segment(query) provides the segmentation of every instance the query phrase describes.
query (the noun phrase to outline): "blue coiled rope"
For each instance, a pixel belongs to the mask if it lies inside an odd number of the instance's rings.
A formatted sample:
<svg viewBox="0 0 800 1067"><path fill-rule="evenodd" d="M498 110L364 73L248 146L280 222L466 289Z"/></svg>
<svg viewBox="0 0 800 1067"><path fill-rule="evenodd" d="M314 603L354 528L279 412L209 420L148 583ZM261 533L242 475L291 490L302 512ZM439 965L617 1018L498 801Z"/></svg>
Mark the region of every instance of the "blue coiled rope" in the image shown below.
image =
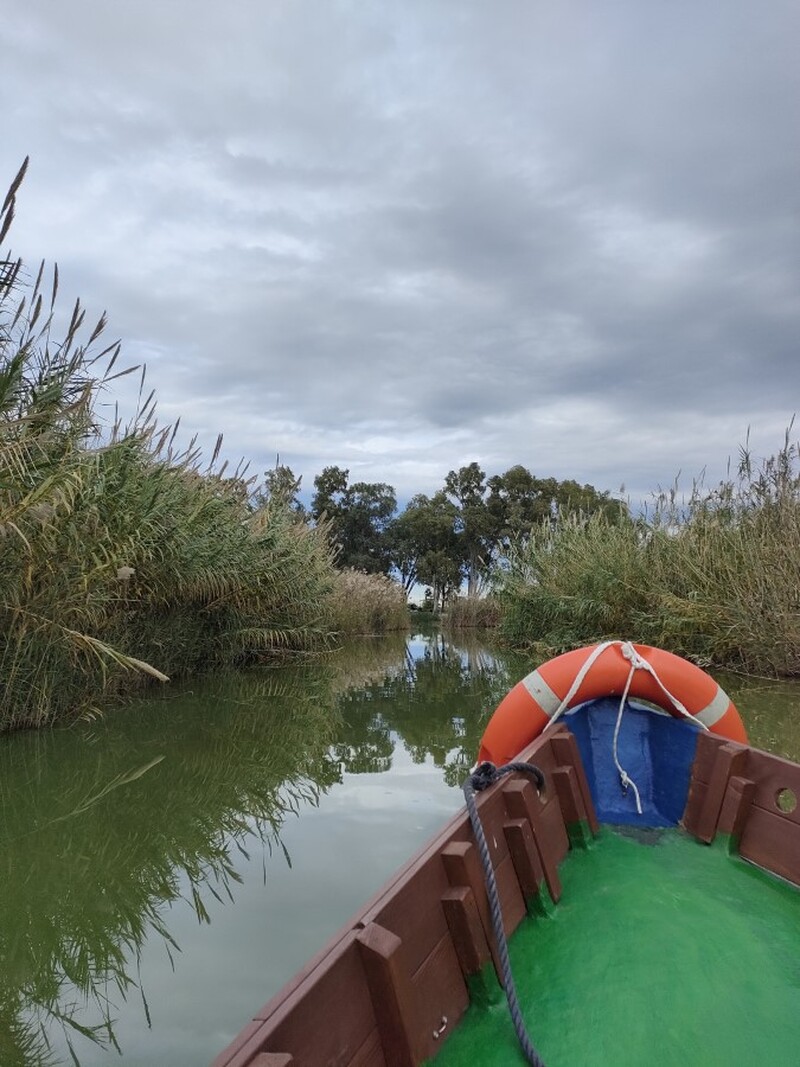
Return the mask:
<svg viewBox="0 0 800 1067"><path fill-rule="evenodd" d="M463 785L466 803L484 872L492 922L501 968L503 985L511 1017L519 1043L528 1062L533 1067L545 1067L544 1063L529 1037L522 1017L511 968L496 880L488 846L477 810L475 794L487 788L508 773L517 772L528 774L534 778L539 789L544 786L544 775L536 765L520 762L513 762L498 768L493 763L485 762L479 765Z"/></svg>

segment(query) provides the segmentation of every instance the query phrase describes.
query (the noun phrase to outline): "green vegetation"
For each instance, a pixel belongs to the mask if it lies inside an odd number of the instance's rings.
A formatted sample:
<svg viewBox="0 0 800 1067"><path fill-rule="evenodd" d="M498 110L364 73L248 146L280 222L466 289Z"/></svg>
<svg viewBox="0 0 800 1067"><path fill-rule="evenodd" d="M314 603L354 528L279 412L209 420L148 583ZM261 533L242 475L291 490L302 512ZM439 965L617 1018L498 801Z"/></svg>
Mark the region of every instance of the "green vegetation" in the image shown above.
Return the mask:
<svg viewBox="0 0 800 1067"><path fill-rule="evenodd" d="M83 341L84 311L77 302L62 340L54 341L58 272L46 288L43 266L31 283L19 260L0 259L0 638L0 729L39 725L89 710L141 677L161 678L313 647L325 639L324 604L333 586L333 568L324 527L308 528L279 503L252 504L249 484L238 472L225 478L225 467L213 470L220 443L208 468L201 470L198 450L174 451L177 427L157 428L152 394L141 400L132 422L104 428L96 416L99 402L117 373L118 344L96 351L106 322L103 317ZM1 241L10 225L24 166L6 199L0 218Z"/></svg>
<svg viewBox="0 0 800 1067"><path fill-rule="evenodd" d="M534 527L557 512L565 515L602 513L615 522L627 517L627 505L590 486L551 478L537 478L519 464L489 479L476 461L447 474L443 488L431 496L416 494L401 513L396 514L396 493L388 483L349 483L349 471L335 466L327 467L315 479L310 519L328 523L339 566L396 576L407 594L417 584L428 586L433 610L442 610L466 579L469 597L474 597L489 583L492 570L506 555L512 543L529 536ZM287 467L277 468L269 476L302 518L296 495L300 482Z"/></svg>
<svg viewBox="0 0 800 1067"><path fill-rule="evenodd" d="M793 676L800 674L800 451L787 435L783 448L758 466L743 448L737 474L710 490L696 484L687 503L680 503L675 492L658 496L652 516L615 523L600 513L584 520L574 516L540 526L513 554L499 589L505 635L515 647L537 646L541 656L605 638L624 637L664 647L704 664L724 665L750 673Z"/></svg>
<svg viewBox="0 0 800 1067"><path fill-rule="evenodd" d="M520 464L489 478L476 461L449 472L437 493L415 495L399 514L394 488L386 483L349 482L349 470L330 465L317 475L309 510L299 500L301 479L278 460L261 485L217 463L221 438L208 465L193 442L183 451L176 444L178 426L158 427L153 393L146 394L142 372L135 415L105 425L97 414L114 381L132 370L118 370L119 344L102 347L105 317L89 330L79 301L57 340L59 273L28 275L19 259L0 258L0 731L95 713L103 703L140 683L325 648L339 636L407 629L406 595L418 584L427 587L425 604L456 628L498 625L510 644L545 655L606 637L625 636L669 648L701 662L778 675L800 675L800 482L797 445L789 444L757 469L743 450L738 476L708 492L697 485L685 506L672 493L658 497L651 517L632 518L625 504L588 485L535 476ZM0 242L6 240L24 165L0 210Z"/></svg>
<svg viewBox="0 0 800 1067"><path fill-rule="evenodd" d="M316 491L311 504L311 516L316 522L325 521L329 524L331 540L336 549L338 566L368 573L387 573L391 567L390 543L386 533L396 508L396 497L392 487L384 483L370 483L360 482L348 485L349 472L336 466L328 466L314 480Z"/></svg>

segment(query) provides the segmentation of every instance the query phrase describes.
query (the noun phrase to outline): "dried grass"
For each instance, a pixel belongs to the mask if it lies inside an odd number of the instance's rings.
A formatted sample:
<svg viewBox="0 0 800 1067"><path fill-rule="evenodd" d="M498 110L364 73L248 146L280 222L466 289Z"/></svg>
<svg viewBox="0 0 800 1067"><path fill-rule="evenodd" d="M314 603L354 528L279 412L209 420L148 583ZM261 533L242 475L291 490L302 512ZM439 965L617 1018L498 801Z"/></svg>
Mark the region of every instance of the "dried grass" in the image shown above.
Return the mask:
<svg viewBox="0 0 800 1067"><path fill-rule="evenodd" d="M374 634L409 629L409 619L405 594L400 585L386 576L347 569L336 573L333 591L327 605L326 621L332 630L341 635Z"/></svg>
<svg viewBox="0 0 800 1067"><path fill-rule="evenodd" d="M487 629L494 628L499 625L502 613L500 604L494 596L461 596L451 599L448 603L442 618L442 625L454 630Z"/></svg>

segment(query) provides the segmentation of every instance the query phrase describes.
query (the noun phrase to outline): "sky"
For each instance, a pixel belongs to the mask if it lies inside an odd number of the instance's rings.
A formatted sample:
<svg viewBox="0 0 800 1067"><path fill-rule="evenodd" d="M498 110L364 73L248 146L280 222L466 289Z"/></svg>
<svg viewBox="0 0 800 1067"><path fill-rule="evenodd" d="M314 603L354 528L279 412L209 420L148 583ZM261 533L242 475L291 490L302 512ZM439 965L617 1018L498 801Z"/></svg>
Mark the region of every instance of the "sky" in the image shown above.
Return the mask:
<svg viewBox="0 0 800 1067"><path fill-rule="evenodd" d="M121 364L145 364L162 424L176 420L210 452L219 432L232 465L244 457L255 475L281 461L302 477L305 494L327 464L348 468L351 481L388 481L402 500L440 488L448 471L476 460L490 476L521 463L538 476L577 479L636 501L675 481L718 480L747 438L756 457L776 452L800 403L800 10L794 0L650 0L523 0L352 0L157 0L1 0L0 184L5 190L26 154L31 159L9 244L29 265L58 262L63 307L80 295L90 318L108 311L107 338L123 340Z"/></svg>

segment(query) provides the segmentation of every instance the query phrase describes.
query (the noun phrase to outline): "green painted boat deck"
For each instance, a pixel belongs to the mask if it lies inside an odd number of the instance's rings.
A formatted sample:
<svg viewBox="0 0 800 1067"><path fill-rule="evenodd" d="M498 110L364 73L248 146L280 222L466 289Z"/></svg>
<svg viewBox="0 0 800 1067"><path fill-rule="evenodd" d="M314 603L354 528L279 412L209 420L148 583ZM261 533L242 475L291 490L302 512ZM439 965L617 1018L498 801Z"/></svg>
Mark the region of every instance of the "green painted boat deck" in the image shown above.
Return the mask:
<svg viewBox="0 0 800 1067"><path fill-rule="evenodd" d="M605 828L587 850L573 849L560 869L564 894L551 916L526 919L509 941L515 982L530 1037L548 1067L672 1065L706 1067L738 1063L788 1067L800 1065L800 891L729 854L722 841L709 848L677 830L645 831ZM510 1067L524 1063L500 986L489 1007L473 1004L432 1063L437 1067Z"/></svg>

